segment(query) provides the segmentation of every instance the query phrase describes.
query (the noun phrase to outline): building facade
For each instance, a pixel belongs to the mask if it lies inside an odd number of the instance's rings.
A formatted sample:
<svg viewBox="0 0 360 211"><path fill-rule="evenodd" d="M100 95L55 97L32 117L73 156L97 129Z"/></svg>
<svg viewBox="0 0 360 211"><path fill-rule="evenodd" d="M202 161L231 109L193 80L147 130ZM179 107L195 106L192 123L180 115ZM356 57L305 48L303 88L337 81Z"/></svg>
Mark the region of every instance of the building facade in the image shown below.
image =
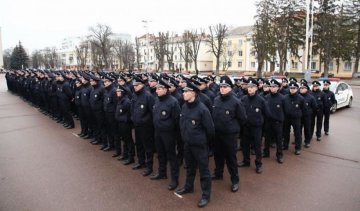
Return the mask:
<svg viewBox="0 0 360 211"><path fill-rule="evenodd" d="M0 29L0 69L4 69L3 55L2 40L2 35L1 26Z"/></svg>

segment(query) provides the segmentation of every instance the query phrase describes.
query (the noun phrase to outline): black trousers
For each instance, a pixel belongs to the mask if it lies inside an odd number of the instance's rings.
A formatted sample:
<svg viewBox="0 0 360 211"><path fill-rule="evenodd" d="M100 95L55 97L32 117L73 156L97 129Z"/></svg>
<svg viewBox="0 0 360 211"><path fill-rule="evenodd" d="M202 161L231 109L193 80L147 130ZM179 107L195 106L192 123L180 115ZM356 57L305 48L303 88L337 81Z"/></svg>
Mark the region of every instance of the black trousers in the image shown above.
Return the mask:
<svg viewBox="0 0 360 211"><path fill-rule="evenodd" d="M180 131L176 131L175 138L176 139L177 155L178 162L182 162L184 158L184 143L182 139Z"/></svg>
<svg viewBox="0 0 360 211"><path fill-rule="evenodd" d="M239 177L237 165L237 159L236 155L237 151L237 140L238 134L236 133L224 134L226 133L220 133L216 132L216 134L214 144L214 149L215 171L215 175L220 176L224 175L223 174L225 161L226 161L228 171L231 177L232 184L233 183L238 183L239 181Z"/></svg>
<svg viewBox="0 0 360 211"><path fill-rule="evenodd" d="M323 108L321 108L313 114L313 117L311 125L311 135L313 135L315 130L315 121L316 123L316 137L320 138L321 136L322 125L323 119Z"/></svg>
<svg viewBox="0 0 360 211"><path fill-rule="evenodd" d="M77 108L79 116L80 121L81 131L82 134L86 134L87 129L86 124L84 113L83 109L82 109L81 105L77 105Z"/></svg>
<svg viewBox="0 0 360 211"><path fill-rule="evenodd" d="M114 146L114 142L116 135L116 133L117 123L115 119L115 115L114 112L105 112L105 135L107 142L103 142L103 145L108 147L113 148Z"/></svg>
<svg viewBox="0 0 360 211"><path fill-rule="evenodd" d="M284 136L284 146L287 147L289 146L290 134L291 125L293 127L295 138L295 150L301 150L302 139L301 128L301 118L294 118L286 117L284 123L284 129L285 127Z"/></svg>
<svg viewBox="0 0 360 211"><path fill-rule="evenodd" d="M101 110L93 110L92 112L94 120L94 130L93 134L95 138L97 141L101 141L103 143L106 141L104 132L105 128L105 121L104 112Z"/></svg>
<svg viewBox="0 0 360 211"><path fill-rule="evenodd" d="M331 113L330 110L332 108L328 107L324 107L324 130L325 132L329 132L329 128L330 114Z"/></svg>
<svg viewBox="0 0 360 211"><path fill-rule="evenodd" d="M153 127L149 126L135 126L135 135L136 143L135 141L136 146L136 150L138 159L138 163L142 165L145 164L148 169L152 170L153 168L153 164L154 144L154 131Z"/></svg>
<svg viewBox="0 0 360 211"><path fill-rule="evenodd" d="M155 129L155 143L156 149L158 154L159 168L158 170L159 174L163 176L167 174L167 161L169 161L171 170L171 177L173 181L178 181L179 175L179 168L177 160L176 149L176 132L174 131L156 131Z"/></svg>
<svg viewBox="0 0 360 211"><path fill-rule="evenodd" d="M267 120L267 122L265 130L265 141L264 154L270 155L270 146L272 143L276 143L276 151L277 149L276 156L278 158L282 158L283 156L282 146L283 132L283 122L270 120Z"/></svg>
<svg viewBox="0 0 360 211"><path fill-rule="evenodd" d="M307 116L302 116L301 121L301 125L303 129L305 138L304 142L306 143L304 144L309 144L311 142L312 136L311 131L312 115L305 115Z"/></svg>
<svg viewBox="0 0 360 211"><path fill-rule="evenodd" d="M132 128L131 124L123 123L119 123L119 131L118 129L119 139L117 139L123 142L123 151L122 153L125 158L129 160L134 160L135 152L135 145L132 138ZM115 145L115 148L117 152L121 152L121 142ZM119 144L120 144L120 146L118 145Z"/></svg>
<svg viewBox="0 0 360 211"><path fill-rule="evenodd" d="M60 107L62 116L65 123L69 125L74 126L74 122L72 116L70 112L70 102L65 102L61 100L60 101Z"/></svg>
<svg viewBox="0 0 360 211"><path fill-rule="evenodd" d="M256 156L255 163L256 166L262 166L262 161L261 163L262 157L261 147L262 137L262 126L255 127L251 126L245 126L242 131L243 131L243 136L241 140L241 144L243 155L243 162L246 163L250 163L250 146L253 146L255 151Z"/></svg>
<svg viewBox="0 0 360 211"><path fill-rule="evenodd" d="M185 188L188 189L192 189L194 185L194 182L197 168L199 168L200 176L200 181L202 192L202 198L210 199L211 191L211 176L208 164L209 164L208 151L208 144L198 145L189 145L185 143L184 148L185 152L184 154L187 167L186 178Z"/></svg>
<svg viewBox="0 0 360 211"><path fill-rule="evenodd" d="M84 126L86 129L86 131L83 131L88 135L93 136L93 131L95 127L94 125L95 123L94 119L95 119L91 109L90 106L81 106L82 114L83 112L83 117L84 121L83 122ZM80 119L81 121L81 116Z"/></svg>

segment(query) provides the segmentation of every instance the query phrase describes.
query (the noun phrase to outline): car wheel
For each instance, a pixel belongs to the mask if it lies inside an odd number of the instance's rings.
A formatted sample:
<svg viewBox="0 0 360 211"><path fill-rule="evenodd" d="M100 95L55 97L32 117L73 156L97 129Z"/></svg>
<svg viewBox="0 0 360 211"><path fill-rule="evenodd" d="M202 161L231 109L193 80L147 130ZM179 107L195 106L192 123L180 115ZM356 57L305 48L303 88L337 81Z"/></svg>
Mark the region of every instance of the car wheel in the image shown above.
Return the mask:
<svg viewBox="0 0 360 211"><path fill-rule="evenodd" d="M331 108L331 113L335 113L337 109L337 103L333 104L333 106Z"/></svg>
<svg viewBox="0 0 360 211"><path fill-rule="evenodd" d="M352 99L353 101L352 96L349 100L349 102L347 106L349 109L352 105Z"/></svg>

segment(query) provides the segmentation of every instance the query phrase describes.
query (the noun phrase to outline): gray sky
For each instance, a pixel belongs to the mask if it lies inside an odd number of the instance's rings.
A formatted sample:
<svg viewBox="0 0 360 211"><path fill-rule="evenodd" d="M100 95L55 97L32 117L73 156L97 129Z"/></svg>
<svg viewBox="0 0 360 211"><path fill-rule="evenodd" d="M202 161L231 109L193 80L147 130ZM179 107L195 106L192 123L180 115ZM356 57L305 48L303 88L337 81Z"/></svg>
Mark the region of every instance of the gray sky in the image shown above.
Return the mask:
<svg viewBox="0 0 360 211"><path fill-rule="evenodd" d="M255 0L125 0L100 0L96 1L82 0L0 0L0 26L2 29L3 49L14 47L20 39L24 46L31 51L49 46L55 46L59 45L62 39L70 36L87 35L90 26L94 26L98 23L107 24L112 28L113 32L122 33L130 33L132 37L147 33L141 20L147 20L152 21L148 24L149 32L155 33L159 31L181 32L186 29L207 28L218 23L223 23L233 27L253 24L254 17L256 10L255 5Z"/></svg>

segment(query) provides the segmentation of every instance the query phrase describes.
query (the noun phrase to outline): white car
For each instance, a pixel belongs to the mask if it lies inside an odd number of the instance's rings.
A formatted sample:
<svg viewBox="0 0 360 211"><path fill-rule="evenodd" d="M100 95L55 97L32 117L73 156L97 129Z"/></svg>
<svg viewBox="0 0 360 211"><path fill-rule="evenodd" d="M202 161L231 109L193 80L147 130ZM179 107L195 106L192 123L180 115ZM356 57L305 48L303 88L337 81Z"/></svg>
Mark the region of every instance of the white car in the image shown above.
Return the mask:
<svg viewBox="0 0 360 211"><path fill-rule="evenodd" d="M327 79L331 82L330 89L335 95L336 103L332 106L331 111L333 113L338 109L344 107L351 107L353 99L353 93L352 89L350 85L336 78L332 79ZM323 87L323 81L321 78L319 81L321 84L321 90Z"/></svg>

